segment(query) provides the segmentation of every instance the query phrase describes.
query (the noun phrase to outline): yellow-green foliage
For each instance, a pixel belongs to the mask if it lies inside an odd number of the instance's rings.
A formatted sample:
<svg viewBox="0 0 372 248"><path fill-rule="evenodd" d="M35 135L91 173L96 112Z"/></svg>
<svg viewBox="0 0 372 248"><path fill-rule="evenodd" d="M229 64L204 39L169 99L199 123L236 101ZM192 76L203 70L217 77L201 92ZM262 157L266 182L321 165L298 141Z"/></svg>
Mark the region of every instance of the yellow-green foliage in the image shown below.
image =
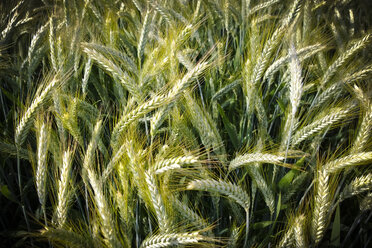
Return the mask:
<svg viewBox="0 0 372 248"><path fill-rule="evenodd" d="M5 246L18 241L20 246L85 247L221 247L309 247L339 245L360 247L370 238L363 226L364 215L371 205L371 78L371 34L367 4L362 1L274 0L155 0L73 0L19 0L0 2L0 168L1 210L0 232Z"/></svg>

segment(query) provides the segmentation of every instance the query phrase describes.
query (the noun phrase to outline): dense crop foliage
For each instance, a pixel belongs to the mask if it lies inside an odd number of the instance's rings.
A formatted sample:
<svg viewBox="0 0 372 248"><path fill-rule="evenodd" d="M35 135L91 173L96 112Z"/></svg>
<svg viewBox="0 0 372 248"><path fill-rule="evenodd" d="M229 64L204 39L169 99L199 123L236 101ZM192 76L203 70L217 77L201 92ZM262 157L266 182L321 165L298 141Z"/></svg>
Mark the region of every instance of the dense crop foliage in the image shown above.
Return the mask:
<svg viewBox="0 0 372 248"><path fill-rule="evenodd" d="M278 0L255 1L245 0L152 0L22 0L0 2L0 167L1 241L3 245L23 247L232 247L367 247L371 245L372 173L371 127L372 115L370 4L366 1Z"/></svg>

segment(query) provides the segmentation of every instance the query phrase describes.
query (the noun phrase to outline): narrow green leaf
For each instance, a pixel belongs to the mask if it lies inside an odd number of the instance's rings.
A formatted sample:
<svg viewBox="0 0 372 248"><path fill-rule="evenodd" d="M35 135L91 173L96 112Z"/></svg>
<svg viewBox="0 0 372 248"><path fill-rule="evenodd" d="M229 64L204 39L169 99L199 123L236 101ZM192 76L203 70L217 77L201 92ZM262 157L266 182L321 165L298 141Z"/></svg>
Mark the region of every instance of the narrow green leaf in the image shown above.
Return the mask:
<svg viewBox="0 0 372 248"><path fill-rule="evenodd" d="M340 220L340 206L338 205L336 209L336 211L333 223L331 237L331 245L335 247L340 247L340 225L341 227Z"/></svg>
<svg viewBox="0 0 372 248"><path fill-rule="evenodd" d="M219 104L217 104L218 110L221 116L222 120L230 138L231 142L232 142L235 149L239 149L240 143L239 145L239 140L237 134L236 128L227 118L225 113Z"/></svg>

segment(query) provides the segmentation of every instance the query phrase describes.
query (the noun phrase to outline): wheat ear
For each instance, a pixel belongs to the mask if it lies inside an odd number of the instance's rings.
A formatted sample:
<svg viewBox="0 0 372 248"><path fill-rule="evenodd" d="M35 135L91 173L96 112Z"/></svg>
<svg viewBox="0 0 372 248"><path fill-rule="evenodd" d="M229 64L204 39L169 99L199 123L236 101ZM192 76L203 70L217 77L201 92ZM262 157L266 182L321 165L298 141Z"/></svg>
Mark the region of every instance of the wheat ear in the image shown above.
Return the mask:
<svg viewBox="0 0 372 248"><path fill-rule="evenodd" d="M113 218L111 214L110 209L105 198L103 189L102 184L97 175L92 165L95 164L94 156L97 145L100 138L99 137L102 126L102 121L98 121L95 126L92 135L91 140L87 148L83 163L83 177L85 174L85 181L89 181L94 193L94 197L98 212L102 220L101 230L105 238L107 243L114 247L118 244L114 231L113 227Z"/></svg>
<svg viewBox="0 0 372 248"><path fill-rule="evenodd" d="M175 197L173 197L172 200L172 202L175 207L182 216L187 219L191 221L191 225L192 224L200 228L206 228L207 226L207 222L202 218L194 211L187 206L187 204L183 203L180 201Z"/></svg>
<svg viewBox="0 0 372 248"><path fill-rule="evenodd" d="M166 233L170 231L171 225L170 219L167 213L166 212L164 204L160 194L157 188L156 182L152 172L148 170L145 174L147 185L149 189L152 204L155 210L157 219L158 219L159 228L162 233Z"/></svg>
<svg viewBox="0 0 372 248"><path fill-rule="evenodd" d="M16 128L15 137L15 141L17 146L21 146L26 138L28 132L32 124L34 117L36 113L48 96L52 89L56 87L60 81L57 77L54 77L44 90L34 99L30 106L24 114L21 119Z"/></svg>
<svg viewBox="0 0 372 248"><path fill-rule="evenodd" d="M97 244L94 244L93 240L88 236L84 236L77 233L73 231L69 231L69 230L58 228L59 229L47 228L46 229L41 231L41 236L43 236L47 237L50 241L67 245L70 247L85 247L87 248L96 247Z"/></svg>
<svg viewBox="0 0 372 248"><path fill-rule="evenodd" d="M356 178L349 184L347 185L343 191L340 196L340 199L343 200L352 196L368 191L372 189L372 173L370 173Z"/></svg>
<svg viewBox="0 0 372 248"><path fill-rule="evenodd" d="M45 205L46 191L45 193L46 188L47 170L47 155L49 139L49 132L48 127L49 126L44 123L40 126L39 131L39 136L37 142L37 157L38 157L37 161L36 180L37 192L41 206L44 210Z"/></svg>
<svg viewBox="0 0 372 248"><path fill-rule="evenodd" d="M205 179L203 180L195 180L190 182L187 187L188 190L198 190L207 191L212 193L223 194L237 202L240 206L242 206L244 210L249 211L250 201L250 199L248 195L240 186L233 184L230 182L221 181L217 181L212 179Z"/></svg>
<svg viewBox="0 0 372 248"><path fill-rule="evenodd" d="M281 156L265 153L249 153L251 154L246 154L238 156L230 162L229 166L229 170L232 170L240 167L244 165L248 165L254 163L263 163L278 164L280 165L285 158Z"/></svg>
<svg viewBox="0 0 372 248"><path fill-rule="evenodd" d="M274 4L279 2L281 0L269 0L267 1L262 3L255 6L249 10L248 15L249 16L250 16L257 12L261 10L269 7Z"/></svg>
<svg viewBox="0 0 372 248"><path fill-rule="evenodd" d="M366 112L360 125L357 136L355 140L351 149L351 154L363 151L366 146L371 132L372 122L372 103L369 103L369 107Z"/></svg>
<svg viewBox="0 0 372 248"><path fill-rule="evenodd" d="M57 223L59 227L63 227L66 221L67 214L68 208L68 204L70 197L71 192L69 188L70 174L72 164L72 160L71 158L72 154L71 150L66 150L63 155L63 159L62 166L60 170L60 176L58 184L58 204L56 210L55 210L57 218Z"/></svg>
<svg viewBox="0 0 372 248"><path fill-rule="evenodd" d="M144 240L140 247L143 248L159 248L164 247L173 246L192 245L204 240L208 240L209 239L201 235L197 232L193 232L191 233L174 233L166 234L154 235Z"/></svg>
<svg viewBox="0 0 372 248"><path fill-rule="evenodd" d="M361 153L360 153L349 155L339 159L329 162L326 164L324 166L328 173L336 173L350 166L352 166L367 162L371 160L372 160L372 152L363 152Z"/></svg>
<svg viewBox="0 0 372 248"><path fill-rule="evenodd" d="M368 43L371 36L372 35L368 34L359 40L349 49L344 53L337 59L332 64L327 70L324 75L320 83L320 85L322 88L324 84L326 84L337 71L337 69L341 66L352 56L359 50L365 47Z"/></svg>
<svg viewBox="0 0 372 248"><path fill-rule="evenodd" d="M150 32L150 17L151 11L147 10L146 13L140 35L137 48L137 56L140 63L141 61L141 59L143 55L145 46L147 41L149 30Z"/></svg>
<svg viewBox="0 0 372 248"><path fill-rule="evenodd" d="M318 175L316 185L316 191L314 201L314 207L312 219L311 234L315 244L319 243L323 237L324 233L326 229L328 218L328 213L330 205L330 197L329 180L329 176L326 169L320 168L317 173Z"/></svg>
<svg viewBox="0 0 372 248"><path fill-rule="evenodd" d="M191 156L181 156L169 159L163 159L155 163L154 168L155 174L160 174L173 169L177 169L181 168L181 166L189 164L193 164L197 162L198 162L198 158L194 156L190 155Z"/></svg>
<svg viewBox="0 0 372 248"><path fill-rule="evenodd" d="M294 225L294 235L295 243L296 247L307 247L306 240L306 234L304 228L306 219L305 215L299 215L299 216L295 218Z"/></svg>
<svg viewBox="0 0 372 248"><path fill-rule="evenodd" d="M368 193L360 202L359 207L361 211L367 211L372 209L372 192Z"/></svg>
<svg viewBox="0 0 372 248"><path fill-rule="evenodd" d="M336 123L341 121L345 118L346 118L349 113L351 109L352 108L340 109L335 108L330 114L326 116L321 119L317 120L310 124L304 127L296 132L292 139L292 145L295 146L297 145L304 140L313 135L322 131Z"/></svg>

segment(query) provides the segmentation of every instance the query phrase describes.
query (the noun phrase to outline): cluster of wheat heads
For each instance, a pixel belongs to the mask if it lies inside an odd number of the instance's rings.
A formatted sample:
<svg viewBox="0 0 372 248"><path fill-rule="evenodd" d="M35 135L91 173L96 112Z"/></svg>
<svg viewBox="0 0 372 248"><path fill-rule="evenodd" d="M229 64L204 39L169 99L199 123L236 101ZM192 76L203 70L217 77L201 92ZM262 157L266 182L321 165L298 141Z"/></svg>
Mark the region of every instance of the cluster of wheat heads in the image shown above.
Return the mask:
<svg viewBox="0 0 372 248"><path fill-rule="evenodd" d="M0 70L1 132L0 136L1 236L3 244L40 247L183 247L366 247L371 244L369 222L372 207L371 144L372 109L370 76L372 71L370 22L367 2L306 0L217 0L178 0L172 1L116 0L20 0L0 4Z"/></svg>

